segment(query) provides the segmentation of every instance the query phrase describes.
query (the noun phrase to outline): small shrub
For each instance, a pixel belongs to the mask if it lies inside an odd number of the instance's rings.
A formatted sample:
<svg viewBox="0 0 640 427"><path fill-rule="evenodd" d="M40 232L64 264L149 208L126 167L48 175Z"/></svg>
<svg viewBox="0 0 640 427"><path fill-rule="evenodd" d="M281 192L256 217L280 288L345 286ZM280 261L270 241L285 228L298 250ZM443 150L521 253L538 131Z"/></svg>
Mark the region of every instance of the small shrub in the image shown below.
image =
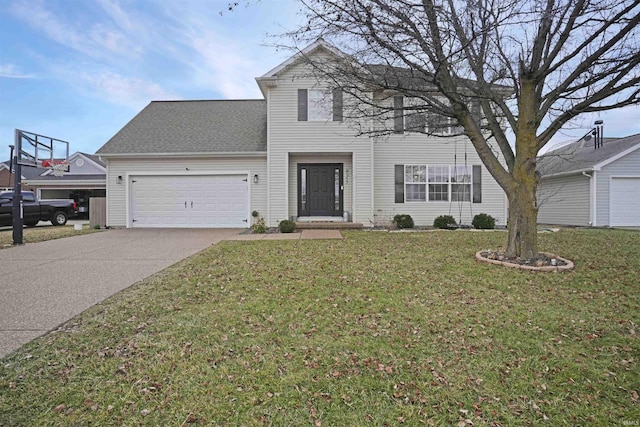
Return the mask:
<svg viewBox="0 0 640 427"><path fill-rule="evenodd" d="M411 216L407 214L398 214L393 217L393 222L396 227L400 229L413 228L414 226L414 222Z"/></svg>
<svg viewBox="0 0 640 427"><path fill-rule="evenodd" d="M495 219L491 216L487 214L482 213L474 216L472 223L473 227L477 229L495 229Z"/></svg>
<svg viewBox="0 0 640 427"><path fill-rule="evenodd" d="M99 230L101 228L99 224L95 224L93 227L94 229Z"/></svg>
<svg viewBox="0 0 640 427"><path fill-rule="evenodd" d="M263 234L266 232L267 228L265 222L263 218L258 218L255 222L251 227L252 232L258 234Z"/></svg>
<svg viewBox="0 0 640 427"><path fill-rule="evenodd" d="M454 217L450 215L442 215L437 217L434 221L433 225L435 228L442 229L447 229L455 227L457 225L456 221Z"/></svg>
<svg viewBox="0 0 640 427"><path fill-rule="evenodd" d="M296 222L289 220L283 220L279 222L278 226L281 233L291 233L295 230L296 226Z"/></svg>

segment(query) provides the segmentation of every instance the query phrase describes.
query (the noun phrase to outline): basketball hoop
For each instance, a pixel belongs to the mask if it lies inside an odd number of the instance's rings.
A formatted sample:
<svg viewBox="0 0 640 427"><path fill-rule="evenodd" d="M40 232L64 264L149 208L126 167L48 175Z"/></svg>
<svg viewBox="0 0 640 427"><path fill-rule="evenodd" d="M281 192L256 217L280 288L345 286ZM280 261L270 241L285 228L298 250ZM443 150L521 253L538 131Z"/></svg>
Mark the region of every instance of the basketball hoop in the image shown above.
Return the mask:
<svg viewBox="0 0 640 427"><path fill-rule="evenodd" d="M54 176L59 177L63 176L66 171L68 170L69 166L69 162L64 160L50 160L42 160L42 167L51 169Z"/></svg>

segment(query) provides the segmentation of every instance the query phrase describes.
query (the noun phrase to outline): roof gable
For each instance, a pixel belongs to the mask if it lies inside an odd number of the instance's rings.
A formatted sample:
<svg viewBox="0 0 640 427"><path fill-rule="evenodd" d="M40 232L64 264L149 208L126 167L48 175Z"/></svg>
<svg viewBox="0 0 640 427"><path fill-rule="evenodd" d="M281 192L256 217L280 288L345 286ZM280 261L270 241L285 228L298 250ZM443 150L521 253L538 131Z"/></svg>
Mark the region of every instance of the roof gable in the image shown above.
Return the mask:
<svg viewBox="0 0 640 427"><path fill-rule="evenodd" d="M93 175L106 174L106 166L98 156L90 155L80 152L75 152L69 156L69 172L66 172L65 175L81 175L86 176ZM44 176L49 176L53 174L53 170L49 169L41 175Z"/></svg>
<svg viewBox="0 0 640 427"><path fill-rule="evenodd" d="M257 78L258 80L262 78L275 77L290 67L295 65L306 57L311 55L318 51L323 50L337 57L345 57L345 54L334 46L328 43L321 38L320 37L317 41L299 51L299 52L280 64L269 71L262 76Z"/></svg>
<svg viewBox="0 0 640 427"><path fill-rule="evenodd" d="M618 159L640 148L640 134L634 135L622 138L605 138L602 146L596 149L594 148L593 144L587 142L582 139L549 152L538 158L537 169L543 176L577 173L584 171L597 170Z"/></svg>

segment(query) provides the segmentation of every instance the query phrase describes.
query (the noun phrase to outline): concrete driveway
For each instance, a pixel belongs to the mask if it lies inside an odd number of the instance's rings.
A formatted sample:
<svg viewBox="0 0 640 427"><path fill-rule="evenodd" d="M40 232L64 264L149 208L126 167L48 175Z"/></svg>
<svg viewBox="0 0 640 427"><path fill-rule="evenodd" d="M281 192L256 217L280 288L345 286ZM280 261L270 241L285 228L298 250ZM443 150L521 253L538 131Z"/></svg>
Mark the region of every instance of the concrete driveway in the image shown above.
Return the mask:
<svg viewBox="0 0 640 427"><path fill-rule="evenodd" d="M3 249L0 254L0 357L4 356L37 337L44 334L104 299L161 270L218 242L235 236L244 230L220 229L117 229L102 232Z"/></svg>

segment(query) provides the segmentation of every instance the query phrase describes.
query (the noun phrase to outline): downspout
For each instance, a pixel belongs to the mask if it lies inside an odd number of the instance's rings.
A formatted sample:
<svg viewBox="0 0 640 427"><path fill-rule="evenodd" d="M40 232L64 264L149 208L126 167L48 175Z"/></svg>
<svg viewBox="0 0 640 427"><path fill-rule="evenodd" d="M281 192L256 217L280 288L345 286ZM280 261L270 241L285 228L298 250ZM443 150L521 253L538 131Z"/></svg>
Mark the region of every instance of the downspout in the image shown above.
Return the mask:
<svg viewBox="0 0 640 427"><path fill-rule="evenodd" d="M592 181L593 176L588 174L588 173L584 171L583 170L582 175L589 178L589 220L588 225L591 226L595 226L594 221L594 206L595 200L593 196L593 179Z"/></svg>

